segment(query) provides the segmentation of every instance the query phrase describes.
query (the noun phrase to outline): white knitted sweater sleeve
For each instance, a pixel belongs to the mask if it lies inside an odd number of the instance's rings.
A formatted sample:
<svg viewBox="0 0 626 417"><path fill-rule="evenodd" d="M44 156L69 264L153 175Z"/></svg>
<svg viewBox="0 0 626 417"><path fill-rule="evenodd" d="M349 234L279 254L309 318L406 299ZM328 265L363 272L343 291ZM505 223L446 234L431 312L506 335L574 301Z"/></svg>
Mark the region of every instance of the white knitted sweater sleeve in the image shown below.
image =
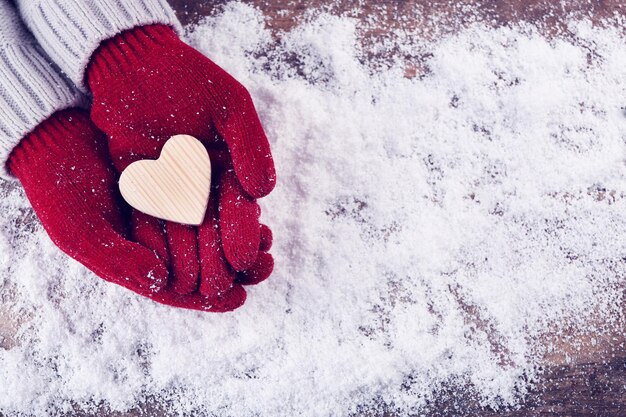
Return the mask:
<svg viewBox="0 0 626 417"><path fill-rule="evenodd" d="M5 164L12 150L22 138L56 111L75 106L82 102L82 98L71 82L61 75L22 24L17 9L7 0L0 0L0 177L7 179L11 178Z"/></svg>
<svg viewBox="0 0 626 417"><path fill-rule="evenodd" d="M16 0L23 19L44 50L69 78L80 88L86 90L84 74L91 57L101 43L121 32L139 26L154 24L165 24L179 30L180 25L173 11L166 0Z"/></svg>

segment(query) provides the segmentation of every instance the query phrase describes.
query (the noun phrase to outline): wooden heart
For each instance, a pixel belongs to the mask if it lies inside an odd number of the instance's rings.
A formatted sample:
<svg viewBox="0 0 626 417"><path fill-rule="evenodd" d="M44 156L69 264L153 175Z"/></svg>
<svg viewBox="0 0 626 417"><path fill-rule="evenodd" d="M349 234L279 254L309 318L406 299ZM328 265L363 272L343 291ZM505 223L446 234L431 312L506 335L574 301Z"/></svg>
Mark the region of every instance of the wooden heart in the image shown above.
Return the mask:
<svg viewBox="0 0 626 417"><path fill-rule="evenodd" d="M124 199L134 208L149 215L166 220L189 225L201 225L207 208L211 179L211 165L209 155L203 144L194 137L187 135L177 135L169 139L163 147L160 157L156 160L142 160L132 163L122 172L119 182L120 191Z"/></svg>

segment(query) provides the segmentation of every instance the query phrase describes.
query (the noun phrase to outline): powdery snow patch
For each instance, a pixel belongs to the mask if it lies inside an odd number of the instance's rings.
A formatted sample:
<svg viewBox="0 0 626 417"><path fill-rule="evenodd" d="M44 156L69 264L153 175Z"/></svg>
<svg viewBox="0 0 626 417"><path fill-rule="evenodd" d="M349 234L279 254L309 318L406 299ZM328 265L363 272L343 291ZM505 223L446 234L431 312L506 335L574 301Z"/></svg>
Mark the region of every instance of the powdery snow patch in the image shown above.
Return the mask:
<svg viewBox="0 0 626 417"><path fill-rule="evenodd" d="M380 72L363 64L353 20L321 14L299 26L276 43L265 28L261 14L249 6L231 2L223 12L191 29L187 40L249 87L272 145L279 178L277 189L263 201L263 220L274 230L276 270L270 279L251 290L245 307L220 316L163 307L102 281L59 252L32 219L24 193L3 183L0 226L0 281L7 308L20 325L10 344L0 344L0 411L50 415L73 408L127 410L147 396L156 397L169 412L245 416L346 416L361 406L381 404L403 411L418 411L437 389L451 385L471 386L482 403L497 406L516 405L534 376L545 346L543 334L573 327L593 329L599 316L605 323L620 322L626 237L625 198L626 88L624 39L616 30L593 28L584 22L571 22L575 38L547 40L531 26L503 29L471 28L431 43L402 46L431 52L423 76L407 80L400 65Z"/></svg>

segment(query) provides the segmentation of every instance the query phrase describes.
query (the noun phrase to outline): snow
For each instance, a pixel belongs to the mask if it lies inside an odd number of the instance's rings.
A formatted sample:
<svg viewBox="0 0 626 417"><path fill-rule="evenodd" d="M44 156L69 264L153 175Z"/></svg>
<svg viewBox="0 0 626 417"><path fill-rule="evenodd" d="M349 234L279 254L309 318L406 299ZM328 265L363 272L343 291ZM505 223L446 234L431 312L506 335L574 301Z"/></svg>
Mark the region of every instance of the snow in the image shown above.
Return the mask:
<svg viewBox="0 0 626 417"><path fill-rule="evenodd" d="M384 405L402 412L419 410L437 390L452 384L471 387L483 405L514 406L523 396L550 346L545 335L620 326L626 247L626 112L626 52L623 35L610 27L599 29L584 21L571 21L571 38L546 39L531 25L494 29L476 25L434 41L401 44L404 51L430 51L421 76L408 79L401 64L374 69L363 64L354 21L325 14L313 16L275 43L258 10L232 2L221 13L188 30L188 41L221 65L250 89L272 145L279 181L276 190L262 202L263 220L274 230L276 270L269 280L250 290L246 305L232 314L208 314L163 307L102 281L56 249L38 224L29 226L32 213L21 189L2 184L0 231L0 320L16 325L0 325L0 411L52 415L75 408L126 410L151 397L173 415L185 413L246 416L345 416L361 407Z"/></svg>

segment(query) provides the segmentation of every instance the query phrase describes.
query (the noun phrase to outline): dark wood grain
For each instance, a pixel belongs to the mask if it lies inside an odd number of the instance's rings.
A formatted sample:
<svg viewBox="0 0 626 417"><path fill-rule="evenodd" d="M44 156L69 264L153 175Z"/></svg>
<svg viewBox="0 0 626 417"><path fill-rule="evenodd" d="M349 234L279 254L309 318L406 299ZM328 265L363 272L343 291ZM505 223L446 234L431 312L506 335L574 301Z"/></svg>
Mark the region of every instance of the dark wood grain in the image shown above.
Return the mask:
<svg viewBox="0 0 626 417"><path fill-rule="evenodd" d="M566 35L566 16L587 17L599 25L615 14L626 15L626 0L397 0L392 1L356 0L245 0L244 2L259 8L267 18L267 24L278 41L284 31L289 31L303 19L309 9L318 9L339 15L350 16L360 20L359 31L364 45L391 36L392 29L401 29L412 32L412 36L428 39L443 33L457 31L477 20L493 26L507 25L525 21L534 23L549 36ZM489 417L548 417L616 417L626 416L626 326L617 329L613 327L600 334L545 335L557 349L553 352L545 355L545 365L538 380L532 382L532 389L524 396L520 408L498 410L481 406L470 384L457 383L439 391L421 415L428 417L474 416ZM170 0L183 24L196 23L203 17L218 13L228 0ZM166 416L154 393L139 401L135 408L124 413L112 412L104 407L95 414L82 412L79 408L69 412L66 416ZM377 406L375 402L371 407L362 406L357 416L399 417L391 407ZM419 57L407 57L407 76L419 74ZM33 213L18 217L31 226L35 221ZM376 16L376 24L365 23L365 17ZM6 335L15 333L14 328L1 329ZM8 338L1 343L14 343ZM404 15L409 19L398 19Z"/></svg>
<svg viewBox="0 0 626 417"><path fill-rule="evenodd" d="M598 23L616 13L624 15L626 11L626 2L622 0L469 0L385 0L381 1L367 0L242 0L241 2L258 7L268 19L268 26L276 30L291 30L303 17L305 12L316 9L344 16L348 16L360 19L364 22L366 17L376 17L376 27L371 28L372 32L384 34L395 28L412 29L425 33L440 33L442 29L446 31L454 31L472 22L479 21L496 26L517 23L522 21L531 22L552 32L563 31L566 27L565 16L587 17ZM184 25L197 22L204 16L209 16L220 11L227 0L170 0ZM409 19L398 19L405 16Z"/></svg>
<svg viewBox="0 0 626 417"><path fill-rule="evenodd" d="M402 29L417 37L428 39L443 33L455 32L477 20L495 27L531 21L548 36L567 36L566 17L588 18L599 26L616 14L626 17L626 0L510 0L397 0L393 1L353 0L244 0L244 2L259 8L267 18L267 25L278 39L284 31L289 31L303 19L308 10L317 9L340 15L360 19L359 32L365 45L391 35L392 29ZM619 332L614 327L603 334L571 334L557 337L546 335L558 349L545 358L545 366L538 381L532 381L532 389L525 395L519 408L498 410L480 406L476 395L469 385L457 384L440 391L424 412L426 417L474 416L500 416L521 417L542 416L611 417L626 416L626 360L625 335L626 327L622 326ZM170 0L185 24L198 22L203 16L209 16L219 12L226 0L208 1ZM357 415L396 417L392 407L376 407L363 407ZM407 57L407 75L414 75L420 71L414 57ZM375 16L377 24L365 23L365 18Z"/></svg>

